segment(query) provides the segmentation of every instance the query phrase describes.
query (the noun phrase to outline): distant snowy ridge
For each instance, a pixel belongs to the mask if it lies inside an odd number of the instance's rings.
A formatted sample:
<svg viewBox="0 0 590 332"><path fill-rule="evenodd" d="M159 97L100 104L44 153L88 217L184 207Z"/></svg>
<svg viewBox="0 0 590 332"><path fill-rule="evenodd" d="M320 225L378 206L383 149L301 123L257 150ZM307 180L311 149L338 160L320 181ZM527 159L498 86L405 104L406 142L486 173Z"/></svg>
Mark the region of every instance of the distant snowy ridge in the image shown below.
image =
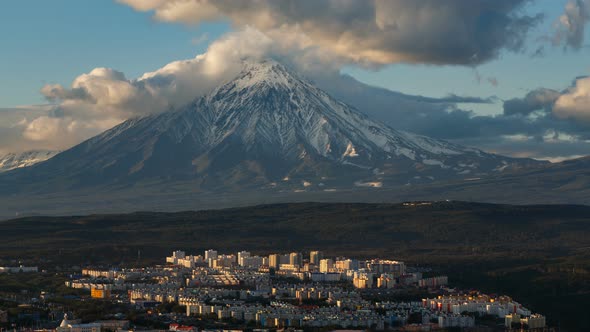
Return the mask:
<svg viewBox="0 0 590 332"><path fill-rule="evenodd" d="M13 169L27 167L48 160L60 152L56 151L26 151L28 152L16 153L10 153L0 156L0 172L5 172Z"/></svg>

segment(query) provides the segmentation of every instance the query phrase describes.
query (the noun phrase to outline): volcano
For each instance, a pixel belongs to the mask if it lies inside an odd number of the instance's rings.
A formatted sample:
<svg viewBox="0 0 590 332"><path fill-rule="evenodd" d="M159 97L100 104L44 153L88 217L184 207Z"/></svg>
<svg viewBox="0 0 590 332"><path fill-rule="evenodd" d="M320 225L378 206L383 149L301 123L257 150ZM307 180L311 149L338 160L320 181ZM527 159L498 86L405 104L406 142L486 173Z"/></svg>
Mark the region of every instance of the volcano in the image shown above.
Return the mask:
<svg viewBox="0 0 590 332"><path fill-rule="evenodd" d="M190 182L193 189L220 192L275 188L279 190L330 190L339 188L378 187L391 187L410 184L423 184L435 181L476 178L538 164L535 160L509 158L431 138L393 129L387 125L370 119L358 110L337 100L285 66L273 60L244 62L242 71L236 77L183 107L154 115L131 119L44 162L25 168L5 173L0 176L1 190L46 192L103 186L130 186L141 184L168 186L172 183Z"/></svg>

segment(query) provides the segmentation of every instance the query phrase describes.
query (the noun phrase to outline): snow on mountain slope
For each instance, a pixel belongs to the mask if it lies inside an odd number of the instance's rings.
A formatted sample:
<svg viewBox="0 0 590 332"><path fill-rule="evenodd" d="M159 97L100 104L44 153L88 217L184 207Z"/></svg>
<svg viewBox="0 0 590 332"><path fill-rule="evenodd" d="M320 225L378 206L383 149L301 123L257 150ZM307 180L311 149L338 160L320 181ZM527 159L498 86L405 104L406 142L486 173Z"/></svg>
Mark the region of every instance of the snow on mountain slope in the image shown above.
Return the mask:
<svg viewBox="0 0 590 332"><path fill-rule="evenodd" d="M197 187L212 189L238 189L274 186L278 188L297 188L325 190L332 188L363 186L381 187L479 176L537 163L531 160L508 158L397 130L368 118L357 110L337 100L277 62L268 60L260 62L245 61L243 69L237 77L217 88L209 94L177 110L128 121L71 149L40 165L32 167L21 174L21 178L44 178L67 177L69 181L59 181L82 186L110 183L123 183L147 181L193 181Z"/></svg>
<svg viewBox="0 0 590 332"><path fill-rule="evenodd" d="M56 151L26 151L28 152L16 153L9 153L0 157L0 173L3 172L18 168L28 167L51 158L60 152Z"/></svg>
<svg viewBox="0 0 590 332"><path fill-rule="evenodd" d="M515 160L485 153L476 149L462 147L450 143L396 130L369 119L356 110L332 98L324 92L291 72L283 66L273 61L267 61L262 63L247 63L241 74L234 80L220 87L201 101L201 107L210 111L213 145L219 144L229 137L239 138L247 149L259 149L259 143L281 153L283 158L292 159L303 156L318 155L333 162L374 169L394 160L400 160L413 163L414 167L436 164L455 173L478 171L488 172L502 165L517 164Z"/></svg>
<svg viewBox="0 0 590 332"><path fill-rule="evenodd" d="M413 159L417 149L427 153L444 154L460 154L464 152L460 147L397 131L371 121L348 106L335 100L309 83L298 78L277 62L268 61L263 63L247 63L243 72L235 80L222 86L204 99L205 104L213 108L213 115L216 119L214 125L217 141L229 133L235 136L238 132L248 145L258 139L269 143L283 151L299 150L296 145L302 140L317 154L336 160L345 153L348 148L359 150L368 159L372 152L388 152L406 156ZM310 151L298 151L297 155ZM355 153L354 157L360 156Z"/></svg>

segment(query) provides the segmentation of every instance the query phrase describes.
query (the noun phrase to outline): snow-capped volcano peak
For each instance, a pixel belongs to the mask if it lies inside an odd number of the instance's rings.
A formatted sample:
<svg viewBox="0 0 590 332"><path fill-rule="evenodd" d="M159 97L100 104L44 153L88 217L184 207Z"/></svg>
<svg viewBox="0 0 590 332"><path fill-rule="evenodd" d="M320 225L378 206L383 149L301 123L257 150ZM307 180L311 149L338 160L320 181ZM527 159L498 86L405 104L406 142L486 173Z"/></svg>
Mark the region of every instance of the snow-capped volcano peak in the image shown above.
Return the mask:
<svg viewBox="0 0 590 332"><path fill-rule="evenodd" d="M372 121L353 108L332 98L327 94L274 60L266 60L259 62L247 61L237 77L221 86L204 98L203 104L214 109L212 115L218 122L212 127L220 129L218 137L224 139L230 132L233 137L237 135L249 150L254 142L261 142L268 146L272 146L277 152L286 153L283 157L291 159L314 154L341 162L353 157L357 162L364 160L362 164L355 163L358 167L372 168L372 162L364 159L403 157L417 162L422 159L433 160L431 155L458 155L467 152L463 148L447 143L408 133L397 131L380 123Z"/></svg>
<svg viewBox="0 0 590 332"><path fill-rule="evenodd" d="M282 64L272 59L258 60L247 59L242 62L242 69L236 77L221 85L204 98L211 100L220 96L240 95L242 99L247 99L253 96L257 95L268 94L270 90L276 92L281 91L288 91L292 93L296 90L304 88L314 88L310 83L304 80Z"/></svg>
<svg viewBox="0 0 590 332"><path fill-rule="evenodd" d="M290 71L286 67L272 59L267 59L261 61L249 60L245 60L243 64L243 68L239 75L234 79L232 81L237 89L242 89L254 87L259 88L267 87L274 88L289 88L298 81Z"/></svg>

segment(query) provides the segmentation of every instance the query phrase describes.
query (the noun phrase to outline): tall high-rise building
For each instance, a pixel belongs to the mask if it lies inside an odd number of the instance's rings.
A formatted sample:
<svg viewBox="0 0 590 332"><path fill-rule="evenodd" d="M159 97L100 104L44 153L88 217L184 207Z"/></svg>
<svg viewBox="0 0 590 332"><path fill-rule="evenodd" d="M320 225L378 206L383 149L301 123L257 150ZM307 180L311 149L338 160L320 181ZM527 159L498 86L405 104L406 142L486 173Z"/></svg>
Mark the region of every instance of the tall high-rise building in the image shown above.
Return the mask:
<svg viewBox="0 0 590 332"><path fill-rule="evenodd" d="M319 266L320 266L319 270L321 273L325 273L332 272L334 265L334 263L332 259L321 259L320 262Z"/></svg>
<svg viewBox="0 0 590 332"><path fill-rule="evenodd" d="M345 258L340 258L336 260L335 265L335 269L339 271L350 270L357 270L359 267L358 261Z"/></svg>
<svg viewBox="0 0 590 332"><path fill-rule="evenodd" d="M177 250L179 251L174 251L172 257L178 258L182 259L186 257L186 253L183 251Z"/></svg>
<svg viewBox="0 0 590 332"><path fill-rule="evenodd" d="M324 255L323 252L319 251L311 251L310 254L310 263L311 263L317 266L318 265L319 265L320 260L324 259Z"/></svg>
<svg viewBox="0 0 590 332"><path fill-rule="evenodd" d="M238 252L237 257L237 261L239 266L243 266L245 265L243 261L244 258L247 258L251 256L250 252L246 251L240 251L242 252Z"/></svg>
<svg viewBox="0 0 590 332"><path fill-rule="evenodd" d="M295 266L301 266L303 262L302 261L302 254L300 253L294 252L289 254L289 264Z"/></svg>
<svg viewBox="0 0 590 332"><path fill-rule="evenodd" d="M285 254L283 255L278 255L280 256L279 259L280 264L290 264L290 254Z"/></svg>
<svg viewBox="0 0 590 332"><path fill-rule="evenodd" d="M398 277L405 274L405 266L404 262L378 259L374 259L366 262L366 267L371 271L377 273L391 273Z"/></svg>
<svg viewBox="0 0 590 332"><path fill-rule="evenodd" d="M210 250L206 250L204 256L206 261L209 261L211 259L217 259L218 255L217 251L212 249L208 249Z"/></svg>
<svg viewBox="0 0 590 332"><path fill-rule="evenodd" d="M278 270L281 263L280 260L280 256L282 255L276 254L270 254L268 258L269 263L268 261L269 268L271 268L277 270Z"/></svg>

